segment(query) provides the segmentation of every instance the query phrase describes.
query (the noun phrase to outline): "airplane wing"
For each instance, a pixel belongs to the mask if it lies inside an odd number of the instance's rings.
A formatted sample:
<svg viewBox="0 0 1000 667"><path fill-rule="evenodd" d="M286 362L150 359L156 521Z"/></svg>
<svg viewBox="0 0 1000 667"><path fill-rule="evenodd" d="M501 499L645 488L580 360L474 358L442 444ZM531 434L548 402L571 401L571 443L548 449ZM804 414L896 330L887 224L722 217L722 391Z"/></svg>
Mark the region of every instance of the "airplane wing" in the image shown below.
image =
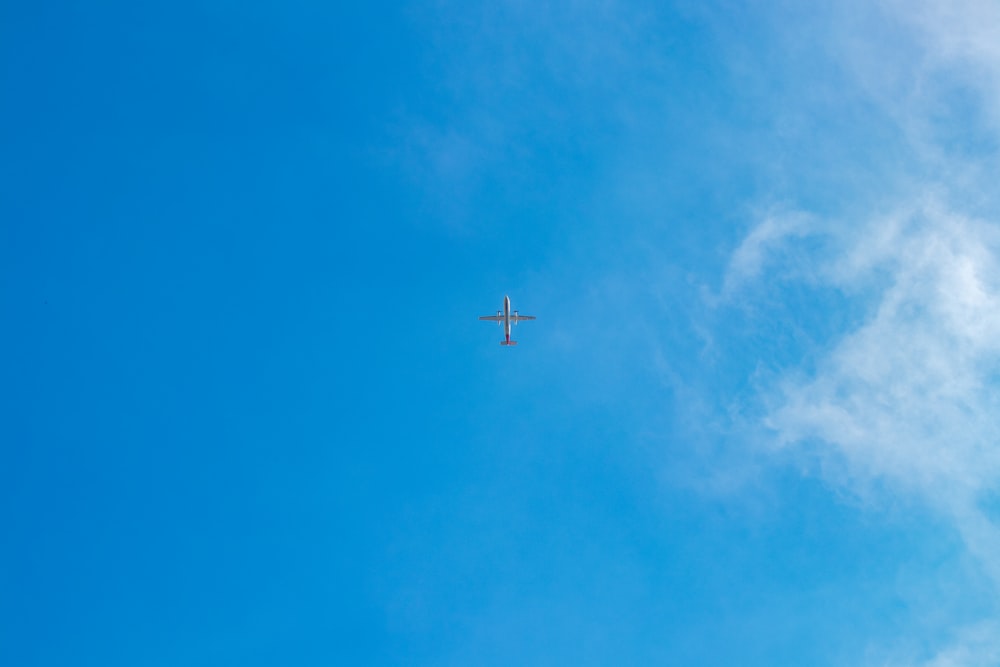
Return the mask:
<svg viewBox="0 0 1000 667"><path fill-rule="evenodd" d="M511 315L511 321L516 322L520 321L535 320L536 318L535 316L531 316Z"/></svg>
<svg viewBox="0 0 1000 667"><path fill-rule="evenodd" d="M504 318L501 316L481 316L480 315L479 320L492 321L500 321Z"/></svg>

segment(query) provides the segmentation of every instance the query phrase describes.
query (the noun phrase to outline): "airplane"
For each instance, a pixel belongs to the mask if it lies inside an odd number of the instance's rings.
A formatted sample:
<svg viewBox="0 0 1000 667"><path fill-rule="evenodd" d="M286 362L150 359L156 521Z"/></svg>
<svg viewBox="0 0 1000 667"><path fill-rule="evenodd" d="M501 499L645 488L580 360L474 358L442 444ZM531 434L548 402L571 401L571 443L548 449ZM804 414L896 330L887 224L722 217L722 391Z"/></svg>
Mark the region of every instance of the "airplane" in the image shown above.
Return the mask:
<svg viewBox="0 0 1000 667"><path fill-rule="evenodd" d="M535 320L535 316L520 316L516 310L512 312L510 308L510 297L505 295L504 300L504 306L502 311L498 310L496 316L483 316L479 317L480 320L491 321L495 321L499 324L504 327L505 339L499 343L504 346L512 346L517 344L517 341L511 341L511 323L517 324L520 321Z"/></svg>

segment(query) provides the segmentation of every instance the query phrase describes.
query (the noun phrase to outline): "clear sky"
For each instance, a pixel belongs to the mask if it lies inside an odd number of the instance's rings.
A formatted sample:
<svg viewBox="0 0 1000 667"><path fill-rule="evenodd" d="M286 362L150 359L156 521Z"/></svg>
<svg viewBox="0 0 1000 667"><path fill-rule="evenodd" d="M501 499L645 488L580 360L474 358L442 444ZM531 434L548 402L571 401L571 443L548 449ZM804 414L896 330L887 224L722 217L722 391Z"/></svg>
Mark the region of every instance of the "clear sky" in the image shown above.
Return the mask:
<svg viewBox="0 0 1000 667"><path fill-rule="evenodd" d="M1000 10L992 0L843 2L291 2L0 2L0 665L790 665L963 667L1000 664L1000 201L996 184L1000 130ZM504 295L537 320L516 327L517 349L498 346L503 331L476 318L500 309Z"/></svg>

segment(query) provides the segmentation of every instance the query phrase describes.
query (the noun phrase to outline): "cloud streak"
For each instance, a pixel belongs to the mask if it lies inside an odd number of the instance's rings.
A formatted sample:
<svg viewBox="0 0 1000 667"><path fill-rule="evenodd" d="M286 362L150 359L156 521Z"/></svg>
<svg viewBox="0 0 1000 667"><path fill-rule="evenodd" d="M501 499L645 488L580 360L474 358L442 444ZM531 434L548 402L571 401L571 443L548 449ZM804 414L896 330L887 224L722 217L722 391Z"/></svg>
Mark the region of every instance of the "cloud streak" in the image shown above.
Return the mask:
<svg viewBox="0 0 1000 667"><path fill-rule="evenodd" d="M994 379L1000 359L1000 237L987 223L965 218L932 201L850 231L858 240L841 255L817 266L819 279L845 291L889 277L889 285L880 291L874 315L858 329L843 336L820 362L817 372L811 377L786 376L768 420L784 444L816 438L836 444L857 477L889 479L901 488L930 495L949 507L966 504L1000 477L1000 450L995 446L1000 395Z"/></svg>
<svg viewBox="0 0 1000 667"><path fill-rule="evenodd" d="M991 518L988 504L1000 488L1000 288L1000 230L989 222L965 216L933 197L838 233L817 221L805 227L801 215L786 223L769 217L735 254L728 285L740 285L752 280L774 280L774 274L873 300L870 314L861 325L837 338L809 372L795 369L784 372L766 396L765 422L780 449L808 445L806 451L817 453L829 479L865 498L881 489L914 497L948 519L992 582L1000 600L1000 529ZM814 251L807 277L799 259L794 270L781 269L783 259L802 255L794 249L811 234L827 239L822 251ZM956 645L928 664L993 664L979 661L954 662L973 648ZM983 655L994 655L1000 647L992 646Z"/></svg>
<svg viewBox="0 0 1000 667"><path fill-rule="evenodd" d="M865 499L886 493L914 498L947 519L993 586L995 607L1000 607L1000 529L992 506L1000 489L1000 234L997 211L990 204L984 172L996 161L995 151L973 152L948 139L948 125L959 120L980 123L964 130L970 136L1000 137L1000 50L994 37L1000 27L1000 10L992 3L971 1L960 3L885 3L881 9L906 30L920 57L912 71L879 72L880 78L913 93L898 101L883 93L874 96L914 144L913 155L931 156L933 177L914 183L915 199L888 205L889 214L873 214L859 221L830 220L808 211L765 215L732 255L723 290L724 297L759 286L809 285L837 291L867 304L863 321L830 342L810 367L786 369L762 393L765 423L777 448L816 455L829 480ZM930 667L996 664L1000 656L1000 618L985 618L977 625L951 628L953 643L932 655L890 664L921 664ZM872 88L873 80L856 49L846 54L859 72L859 86ZM867 57L874 55L870 44L861 49Z"/></svg>

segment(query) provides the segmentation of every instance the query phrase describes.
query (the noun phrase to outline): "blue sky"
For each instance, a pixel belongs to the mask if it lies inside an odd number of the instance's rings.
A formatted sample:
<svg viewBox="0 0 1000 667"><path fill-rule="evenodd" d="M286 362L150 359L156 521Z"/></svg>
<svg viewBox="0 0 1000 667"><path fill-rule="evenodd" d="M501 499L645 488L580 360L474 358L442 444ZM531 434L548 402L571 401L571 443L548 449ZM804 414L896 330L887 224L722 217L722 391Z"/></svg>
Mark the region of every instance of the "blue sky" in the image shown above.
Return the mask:
<svg viewBox="0 0 1000 667"><path fill-rule="evenodd" d="M384 3L346 8L319 2L0 6L0 508L0 663L23 665L512 665L995 665L1000 658L1000 448L1000 385L1000 204L994 182L1000 121L1000 12L989 1L881 3L706 2ZM501 330L475 319L500 307L504 294L538 321L515 328L516 349L500 348Z"/></svg>

